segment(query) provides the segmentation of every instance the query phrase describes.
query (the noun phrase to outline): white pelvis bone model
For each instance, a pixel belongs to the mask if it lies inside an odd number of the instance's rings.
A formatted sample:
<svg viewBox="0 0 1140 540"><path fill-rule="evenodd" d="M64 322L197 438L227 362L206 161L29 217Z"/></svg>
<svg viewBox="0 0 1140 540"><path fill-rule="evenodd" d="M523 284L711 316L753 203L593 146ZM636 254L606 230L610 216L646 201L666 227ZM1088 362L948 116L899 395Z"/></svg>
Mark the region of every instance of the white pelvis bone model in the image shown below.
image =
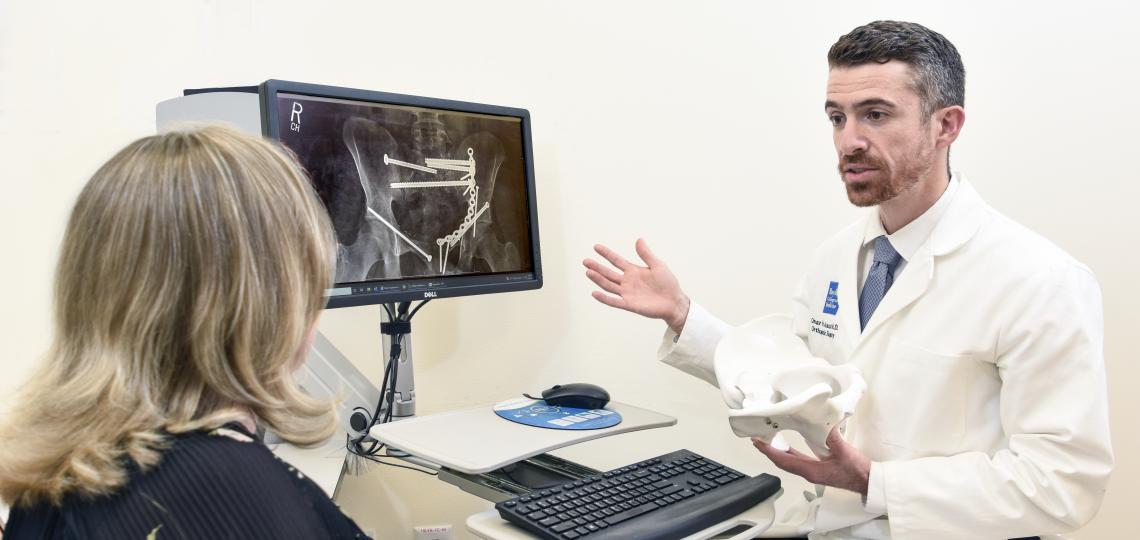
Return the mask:
<svg viewBox="0 0 1140 540"><path fill-rule="evenodd" d="M828 455L826 439L832 428L851 415L867 387L857 368L849 365L834 366L822 359L812 356L803 340L793 333L791 320L788 316L776 315L761 318L730 331L719 343L715 352L715 373L726 404L730 407L729 422L734 433L741 437L755 437L785 451L789 447L778 432L789 429L800 433L814 453L821 458Z"/></svg>

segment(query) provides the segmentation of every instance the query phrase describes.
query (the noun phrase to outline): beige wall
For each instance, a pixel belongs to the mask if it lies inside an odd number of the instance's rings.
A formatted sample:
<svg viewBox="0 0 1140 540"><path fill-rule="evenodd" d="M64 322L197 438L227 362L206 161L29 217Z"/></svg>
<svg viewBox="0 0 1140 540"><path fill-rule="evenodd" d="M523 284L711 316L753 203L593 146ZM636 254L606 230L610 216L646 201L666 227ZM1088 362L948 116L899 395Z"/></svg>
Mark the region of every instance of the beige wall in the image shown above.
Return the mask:
<svg viewBox="0 0 1140 540"><path fill-rule="evenodd" d="M422 413L493 401L579 379L604 385L618 399L676 415L679 426L581 445L561 454L603 469L684 446L757 474L774 468L727 430L716 391L652 361L661 325L604 309L592 300L579 262L597 241L631 251L634 238L643 234L674 268L693 297L734 323L786 307L791 288L812 246L857 216L841 192L822 106L826 49L841 33L874 18L910 19L929 25L955 41L968 65L968 122L952 158L994 206L1052 239L1095 269L1104 291L1114 444L1119 464L1100 515L1077 538L1127 537L1139 531L1131 489L1140 479L1136 348L1130 340L1140 326L1135 202L1140 198L1136 112L1140 49L1132 35L1139 16L1132 6L1087 1L1014 7L993 1L917 4L909 1L824 3L545 1L463 2L140 1L134 2L0 2L0 230L3 237L0 399L18 385L48 344L50 278L65 217L80 187L97 166L125 143L153 131L154 104L189 87L244 84L279 78L524 107L532 111L546 287L542 291L442 301L429 305L416 320L417 383ZM340 502L364 527L386 531L384 538L408 538L412 524L451 523L461 530L463 517L489 505L426 477L387 468L347 481ZM379 376L378 308L329 311L321 329L364 370Z"/></svg>

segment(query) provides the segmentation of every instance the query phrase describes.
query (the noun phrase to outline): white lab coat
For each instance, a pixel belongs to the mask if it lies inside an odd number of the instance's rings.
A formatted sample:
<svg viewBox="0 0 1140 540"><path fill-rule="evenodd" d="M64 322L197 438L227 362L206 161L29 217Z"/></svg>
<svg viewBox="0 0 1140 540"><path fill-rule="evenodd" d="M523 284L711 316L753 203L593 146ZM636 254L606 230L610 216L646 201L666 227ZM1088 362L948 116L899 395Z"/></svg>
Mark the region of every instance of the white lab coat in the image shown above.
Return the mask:
<svg viewBox="0 0 1140 540"><path fill-rule="evenodd" d="M847 439L869 457L881 478L892 539L1010 538L1072 531L1090 520L1099 508L1112 467L1103 348L1103 317L1100 290L1090 270L1054 245L990 208L964 179L950 207L881 302L863 333L859 329L857 266L866 221L855 222L819 247L793 299L793 329L815 355L835 364L855 363L868 382L868 391L848 424ZM661 360L715 384L712 366L713 350L728 326L695 305L680 337L663 342ZM884 524L865 511L860 495L829 487L819 502L814 524L816 532L833 531L827 538L875 537ZM834 314L825 313L825 303L831 288L839 306Z"/></svg>

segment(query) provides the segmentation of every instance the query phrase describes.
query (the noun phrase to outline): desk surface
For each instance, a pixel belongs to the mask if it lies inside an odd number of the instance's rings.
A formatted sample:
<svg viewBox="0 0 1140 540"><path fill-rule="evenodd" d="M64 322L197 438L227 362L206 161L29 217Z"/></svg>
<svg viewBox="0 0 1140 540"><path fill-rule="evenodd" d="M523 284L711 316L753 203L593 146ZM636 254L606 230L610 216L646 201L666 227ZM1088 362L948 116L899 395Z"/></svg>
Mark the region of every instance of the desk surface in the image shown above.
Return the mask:
<svg viewBox="0 0 1140 540"><path fill-rule="evenodd" d="M605 408L621 413L623 421L616 426L594 430L564 430L546 429L514 423L499 417L493 412L493 404L413 418L375 426L371 430L372 437L411 455L469 474L481 474L562 447L616 434L677 424L675 418L627 404L612 402Z"/></svg>
<svg viewBox="0 0 1140 540"><path fill-rule="evenodd" d="M754 538L771 526L775 518L775 502L783 492L782 489L765 501L730 519L684 538L683 540L707 540L737 526L749 527L725 540L740 540ZM529 540L535 538L528 533L501 519L497 511L493 509L470 516L466 522L467 529L479 537L491 540Z"/></svg>

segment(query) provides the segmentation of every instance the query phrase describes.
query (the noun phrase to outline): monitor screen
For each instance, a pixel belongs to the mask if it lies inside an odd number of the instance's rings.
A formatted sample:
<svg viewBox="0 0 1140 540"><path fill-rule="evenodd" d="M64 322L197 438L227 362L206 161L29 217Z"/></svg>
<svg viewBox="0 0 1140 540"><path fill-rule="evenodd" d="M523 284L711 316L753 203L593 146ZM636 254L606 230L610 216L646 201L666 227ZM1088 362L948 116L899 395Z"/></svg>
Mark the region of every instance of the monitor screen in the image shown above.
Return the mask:
<svg viewBox="0 0 1140 540"><path fill-rule="evenodd" d="M267 81L261 88L265 133L279 140L296 154L328 211L337 237L336 285L329 291L330 307L335 307L539 288L541 276L531 157L529 115L526 110L282 81Z"/></svg>

